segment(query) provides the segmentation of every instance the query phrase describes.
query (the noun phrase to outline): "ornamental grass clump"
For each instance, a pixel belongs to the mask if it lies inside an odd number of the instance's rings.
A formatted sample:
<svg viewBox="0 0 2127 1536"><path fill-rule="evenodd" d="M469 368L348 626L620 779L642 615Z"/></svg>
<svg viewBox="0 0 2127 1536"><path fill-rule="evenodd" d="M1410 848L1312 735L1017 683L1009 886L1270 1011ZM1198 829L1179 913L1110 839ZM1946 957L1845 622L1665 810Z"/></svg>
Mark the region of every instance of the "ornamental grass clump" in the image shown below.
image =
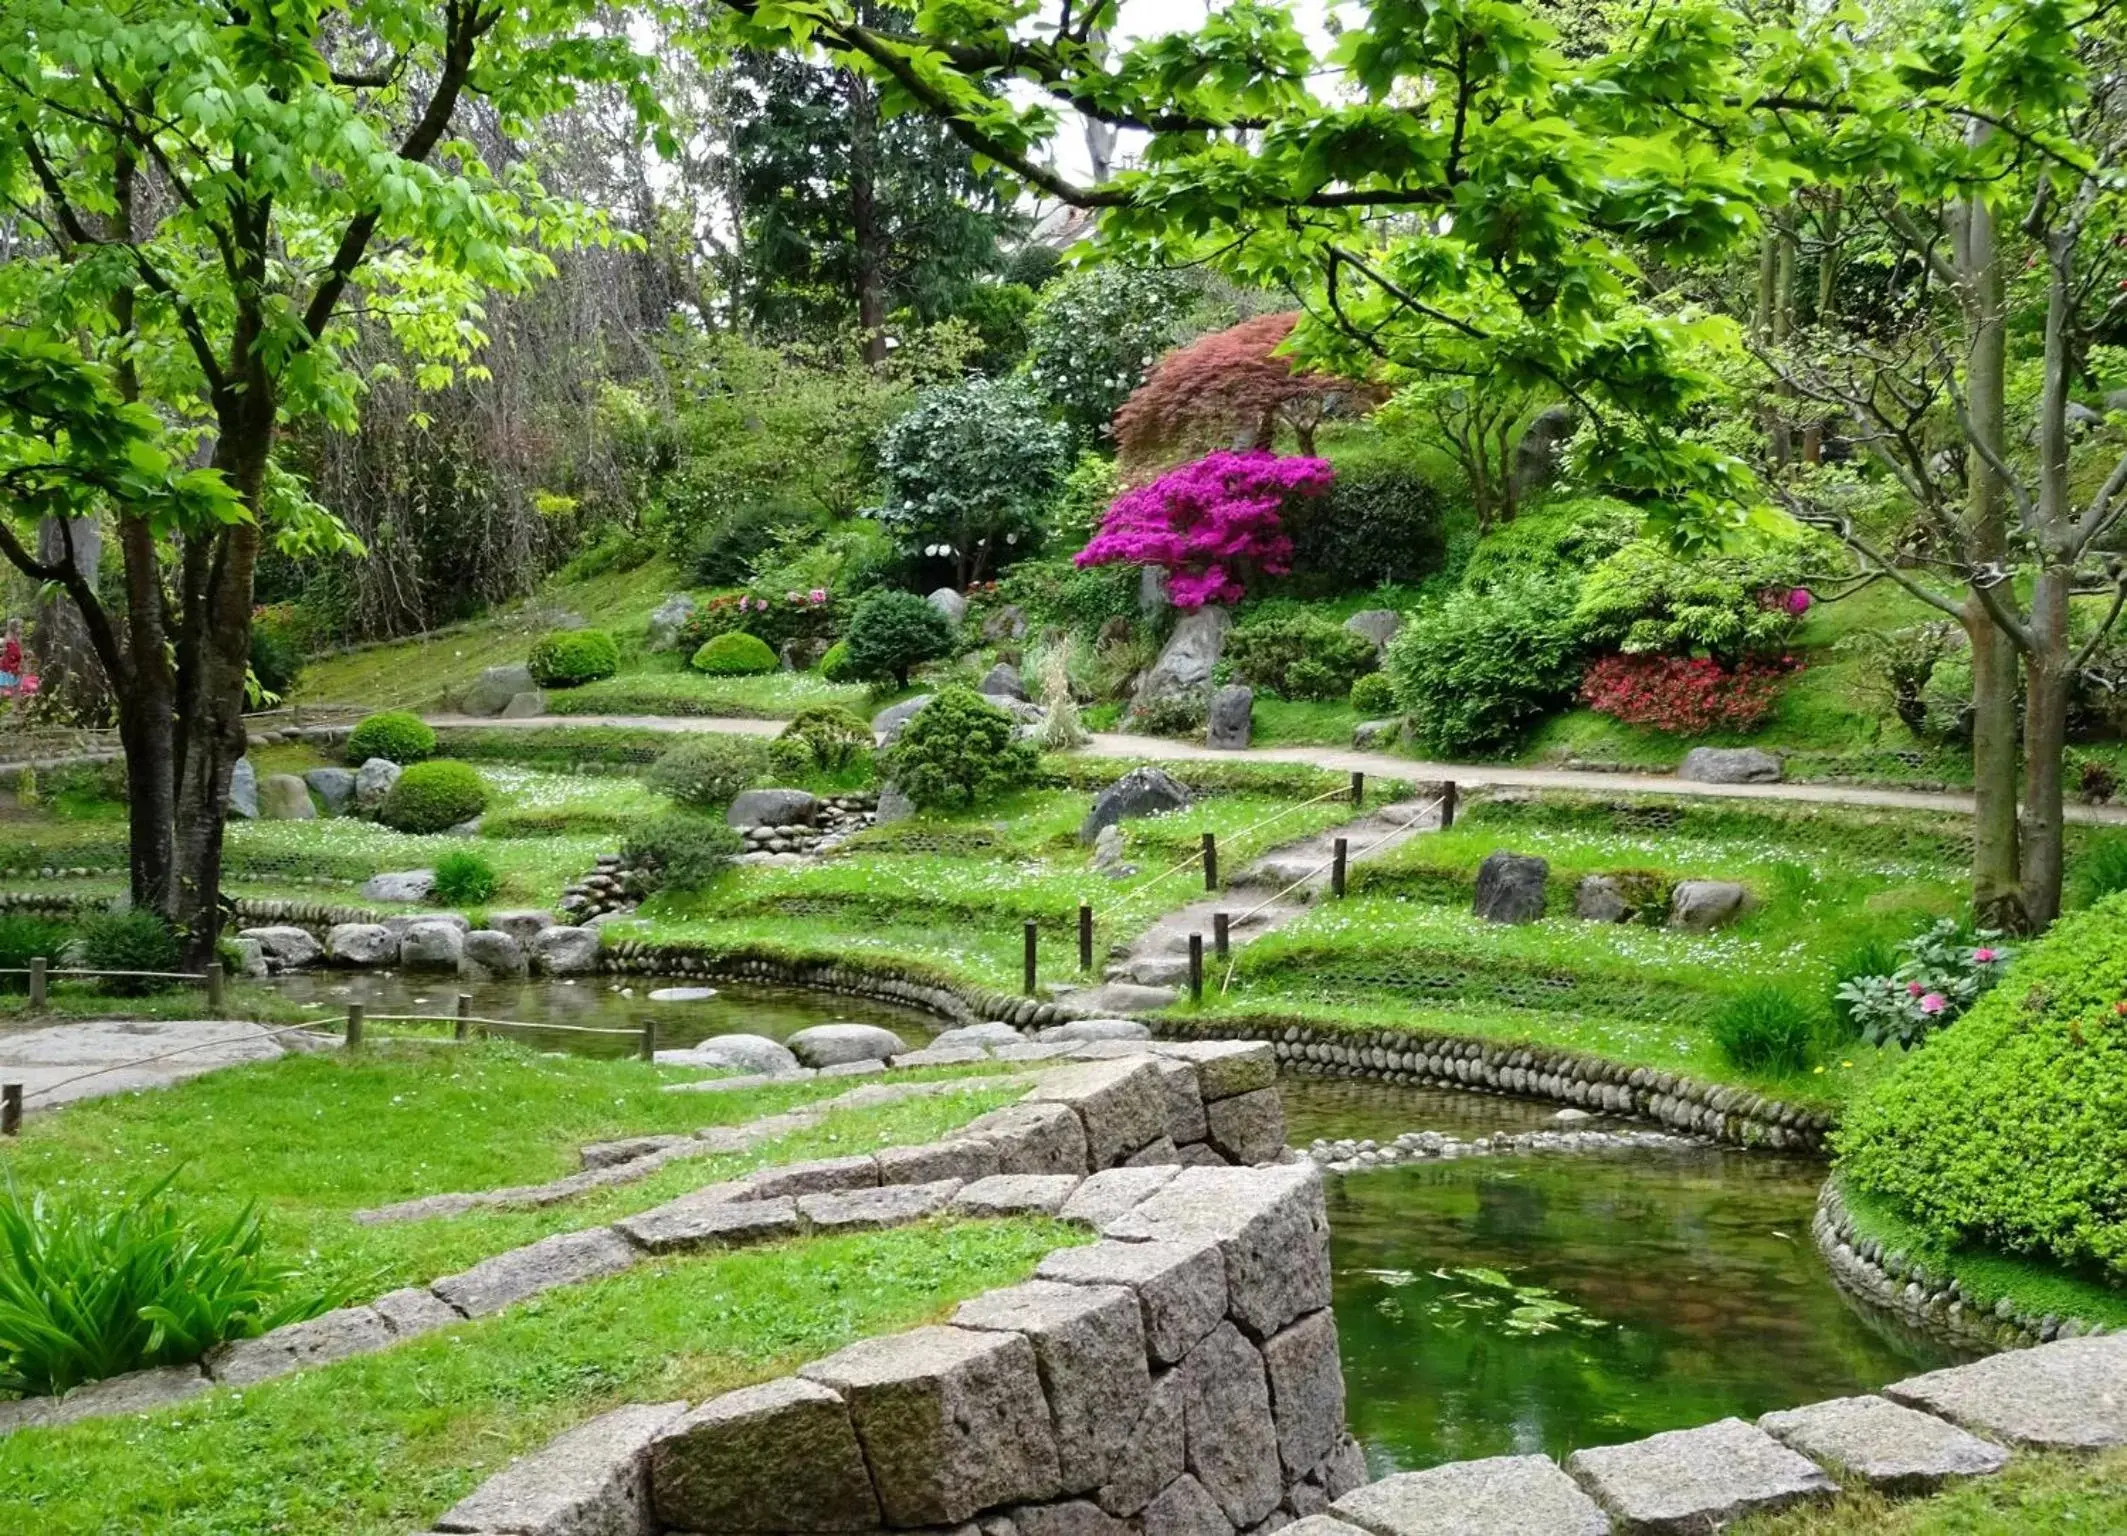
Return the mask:
<svg viewBox="0 0 2127 1536"><path fill-rule="evenodd" d="M1281 457L1265 452L1216 452L1180 467L1118 498L1110 507L1099 533L1075 558L1080 567L1117 563L1159 567L1167 572L1167 595L1176 608L1189 611L1211 603L1233 603L1245 595L1247 583L1259 576L1288 574L1294 546L1280 517L1292 499L1326 494L1335 474L1328 461L1309 457Z"/></svg>
<svg viewBox="0 0 2127 1536"><path fill-rule="evenodd" d="M1802 1072L1815 1063L1822 1032L1818 1016L1808 1004L1780 987L1755 986L1736 994L1721 1004L1710 1019L1710 1032L1725 1058L1738 1068L1780 1076Z"/></svg>
<svg viewBox="0 0 2127 1536"><path fill-rule="evenodd" d="M492 865L478 854L465 850L456 850L443 856L435 865L433 896L436 901L446 906L461 907L479 904L490 900L498 890L499 879Z"/></svg>
<svg viewBox="0 0 2127 1536"><path fill-rule="evenodd" d="M141 908L93 915L78 927L71 949L71 957L86 969L114 972L175 972L180 960L180 945L169 923L158 914ZM166 984L150 975L107 975L98 982L102 990L118 996L144 996Z"/></svg>

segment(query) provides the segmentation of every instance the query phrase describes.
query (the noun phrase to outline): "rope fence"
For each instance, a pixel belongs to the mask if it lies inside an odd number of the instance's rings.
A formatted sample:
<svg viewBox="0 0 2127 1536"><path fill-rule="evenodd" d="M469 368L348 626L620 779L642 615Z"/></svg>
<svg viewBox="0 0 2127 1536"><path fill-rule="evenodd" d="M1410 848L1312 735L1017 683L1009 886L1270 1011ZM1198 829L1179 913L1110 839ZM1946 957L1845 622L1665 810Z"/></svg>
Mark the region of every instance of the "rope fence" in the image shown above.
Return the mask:
<svg viewBox="0 0 2127 1536"><path fill-rule="evenodd" d="M27 967L0 967L0 976L26 976L29 981L29 1004L33 1009L45 1006L48 1000L48 983L52 978L161 980L204 984L209 1007L219 1009L224 1005L226 986L225 966L219 961L212 962L201 972L52 967L47 957L35 956Z"/></svg>

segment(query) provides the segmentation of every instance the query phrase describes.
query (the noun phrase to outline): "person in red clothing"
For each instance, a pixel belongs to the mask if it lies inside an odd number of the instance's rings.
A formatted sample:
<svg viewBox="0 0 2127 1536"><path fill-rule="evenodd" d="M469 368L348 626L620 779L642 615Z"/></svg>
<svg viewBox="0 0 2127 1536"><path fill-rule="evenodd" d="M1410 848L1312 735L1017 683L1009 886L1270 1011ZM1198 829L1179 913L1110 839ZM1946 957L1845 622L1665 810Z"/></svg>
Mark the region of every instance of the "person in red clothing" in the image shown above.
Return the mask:
<svg viewBox="0 0 2127 1536"><path fill-rule="evenodd" d="M24 655L21 639L21 620L11 619L7 622L4 639L0 639L0 689L13 690L20 684L24 667Z"/></svg>

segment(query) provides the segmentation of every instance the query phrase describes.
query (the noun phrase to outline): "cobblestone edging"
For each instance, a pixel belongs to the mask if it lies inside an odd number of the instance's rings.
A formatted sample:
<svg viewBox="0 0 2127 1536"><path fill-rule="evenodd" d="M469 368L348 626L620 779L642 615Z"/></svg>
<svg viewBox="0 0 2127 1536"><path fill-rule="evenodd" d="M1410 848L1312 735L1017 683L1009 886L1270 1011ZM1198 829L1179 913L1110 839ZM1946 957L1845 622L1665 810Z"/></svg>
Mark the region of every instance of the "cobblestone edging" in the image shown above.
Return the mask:
<svg viewBox="0 0 2127 1536"><path fill-rule="evenodd" d="M2056 1339L2106 1334L2105 1326L2082 1319L2020 1313L2005 1298L1986 1308L1973 1302L1957 1277L1930 1273L1899 1250L1886 1250L1881 1242L1861 1232L1833 1179L1827 1179L1820 1192L1810 1230L1837 1283L1849 1292L1922 1331L1955 1344L1991 1350L2027 1347Z"/></svg>

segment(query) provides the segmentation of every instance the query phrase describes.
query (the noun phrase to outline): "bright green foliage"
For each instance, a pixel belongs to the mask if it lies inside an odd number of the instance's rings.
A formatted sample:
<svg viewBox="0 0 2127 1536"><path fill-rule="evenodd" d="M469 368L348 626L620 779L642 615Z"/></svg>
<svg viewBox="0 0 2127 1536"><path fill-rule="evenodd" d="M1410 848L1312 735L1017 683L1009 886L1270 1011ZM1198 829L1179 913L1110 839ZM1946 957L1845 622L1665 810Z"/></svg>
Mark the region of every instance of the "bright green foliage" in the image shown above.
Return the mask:
<svg viewBox="0 0 2127 1536"><path fill-rule="evenodd" d="M92 1187L61 1194L46 1190L27 1201L11 1186L0 1199L0 1386L28 1395L62 1392L74 1386L146 1367L192 1361L223 1340L248 1337L328 1309L338 1297L290 1292L291 1277L264 1264L258 1207L246 1205L234 1218L208 1226L188 1217L168 1192L169 1176L136 1194L116 1199Z"/></svg>
<svg viewBox="0 0 2127 1536"><path fill-rule="evenodd" d="M437 742L435 732L415 714L401 711L388 711L366 717L355 726L347 742L346 753L348 761L359 764L373 758L382 758L404 766L422 761L435 753Z"/></svg>
<svg viewBox="0 0 2127 1536"><path fill-rule="evenodd" d="M1808 1004L1791 993L1776 986L1758 984L1723 1001L1709 1020L1710 1031L1724 1056L1740 1070L1787 1076L1804 1070L1815 1062L1822 1023Z"/></svg>
<svg viewBox="0 0 2127 1536"><path fill-rule="evenodd" d="M1577 680L1579 649L1563 589L1557 583L1527 576L1504 577L1487 590L1462 589L1411 614L1387 648L1384 665L1419 743L1428 751L1441 755L1496 750L1510 744L1520 731L1567 696Z"/></svg>
<svg viewBox="0 0 2127 1536"><path fill-rule="evenodd" d="M82 967L95 970L172 972L178 968L180 956L178 941L169 924L159 914L138 909L96 914L83 922L75 934L74 953ZM104 990L120 996L138 996L157 990L165 983L145 977L110 977L99 982Z"/></svg>
<svg viewBox="0 0 2127 1536"><path fill-rule="evenodd" d="M1235 628L1228 637L1223 657L1237 680L1289 699L1331 700L1349 693L1355 679L1374 668L1376 653L1371 641L1333 621L1304 611L1284 613Z"/></svg>
<svg viewBox="0 0 2127 1536"><path fill-rule="evenodd" d="M2117 1283L2127 1276L2127 1012L2127 896L2113 896L2060 920L2047 936L2020 951L2012 978L1982 998L1960 1021L1934 1035L1851 1107L1834 1139L1840 1173L1850 1187L1887 1203L1945 1246L1978 1243L2075 1267L2100 1266Z"/></svg>
<svg viewBox="0 0 2127 1536"><path fill-rule="evenodd" d="M716 676L752 676L772 672L779 666L776 654L762 639L743 631L731 631L712 638L700 646L689 661L694 670Z"/></svg>
<svg viewBox="0 0 2127 1536"><path fill-rule="evenodd" d="M848 709L837 706L819 706L799 711L777 740L780 768L785 758L799 771L837 772L848 767L859 754L871 750L875 739L868 722Z"/></svg>
<svg viewBox="0 0 2127 1536"><path fill-rule="evenodd" d="M1792 631L1797 614L1788 604L1790 590L1801 580L1800 547L1792 544L1745 557L1704 555L1684 558L1649 540L1626 545L1591 571L1583 582L1573 620L1588 647L1634 654L1707 655L1731 664L1745 657L1779 651Z"/></svg>
<svg viewBox="0 0 2127 1536"><path fill-rule="evenodd" d="M1017 740L1017 717L989 703L971 689L956 686L942 691L904 727L901 734L883 756L882 770L919 808L956 807L978 804L1033 782L1039 769L1038 753L1031 743Z"/></svg>
<svg viewBox="0 0 2127 1536"><path fill-rule="evenodd" d="M909 553L949 549L964 586L1001 567L1034 544L1042 532L1041 519L1060 490L1072 463L1069 431L1045 417L1035 393L1016 381L977 378L929 390L881 436L880 465L885 494L877 517Z"/></svg>
<svg viewBox="0 0 2127 1536"><path fill-rule="evenodd" d="M867 595L854 610L845 639L847 672L857 680L877 682L891 681L904 689L914 666L951 655L955 641L954 625L935 606L916 594L898 590L883 590Z"/></svg>
<svg viewBox="0 0 2127 1536"><path fill-rule="evenodd" d="M2086 907L2127 888L2127 836L2111 833L2094 837L2073 860L2068 873L2074 905Z"/></svg>
<svg viewBox="0 0 2127 1536"><path fill-rule="evenodd" d="M686 812L671 812L636 828L622 845L622 857L639 892L646 895L661 889L690 892L707 887L745 847L745 839L722 821Z"/></svg>
<svg viewBox="0 0 2127 1536"><path fill-rule="evenodd" d="M1485 587L1518 574L1552 577L1582 575L1631 543L1640 521L1639 512L1624 503L1600 496L1550 501L1521 513L1515 520L1491 531L1478 543L1462 573L1465 585Z"/></svg>
<svg viewBox="0 0 2127 1536"><path fill-rule="evenodd" d="M690 736L665 752L650 769L647 779L652 788L697 811L720 813L740 791L752 786L770 766L768 744L750 737L706 733Z"/></svg>
<svg viewBox="0 0 2127 1536"><path fill-rule="evenodd" d="M42 956L55 966L69 938L67 925L54 920L24 913L0 914L0 972L27 969L32 958ZM27 976L0 974L0 990L18 993L27 989Z"/></svg>
<svg viewBox="0 0 2127 1536"><path fill-rule="evenodd" d="M471 765L453 760L441 760L415 764L404 771L387 794L379 810L379 820L397 831L420 834L439 833L479 815L489 802L486 783Z"/></svg>
<svg viewBox="0 0 2127 1536"><path fill-rule="evenodd" d="M1030 379L1083 442L1106 441L1114 414L1165 351L1183 341L1192 329L1214 329L1227 317L1192 327L1189 316L1197 301L1187 276L1157 269L1135 270L1120 266L1099 266L1059 279L1043 289L1028 327Z"/></svg>
<svg viewBox="0 0 2127 1536"><path fill-rule="evenodd" d="M454 850L437 861L434 870L434 897L442 905L457 907L477 905L492 898L498 888L498 876L491 864L478 854L467 850Z"/></svg>
<svg viewBox="0 0 2127 1536"><path fill-rule="evenodd" d="M823 680L835 683L858 681L849 671L849 652L846 642L838 640L829 646L828 650L822 655L817 669Z"/></svg>
<svg viewBox="0 0 2127 1536"><path fill-rule="evenodd" d="M1371 719L1392 714L1398 706L1393 683L1387 674L1376 671L1361 675L1351 684L1349 700L1354 711L1364 718Z"/></svg>
<svg viewBox="0 0 2127 1536"><path fill-rule="evenodd" d="M567 688L613 676L618 671L619 657L617 645L609 633L594 628L550 632L533 646L528 657L528 667L535 681L545 688Z"/></svg>

